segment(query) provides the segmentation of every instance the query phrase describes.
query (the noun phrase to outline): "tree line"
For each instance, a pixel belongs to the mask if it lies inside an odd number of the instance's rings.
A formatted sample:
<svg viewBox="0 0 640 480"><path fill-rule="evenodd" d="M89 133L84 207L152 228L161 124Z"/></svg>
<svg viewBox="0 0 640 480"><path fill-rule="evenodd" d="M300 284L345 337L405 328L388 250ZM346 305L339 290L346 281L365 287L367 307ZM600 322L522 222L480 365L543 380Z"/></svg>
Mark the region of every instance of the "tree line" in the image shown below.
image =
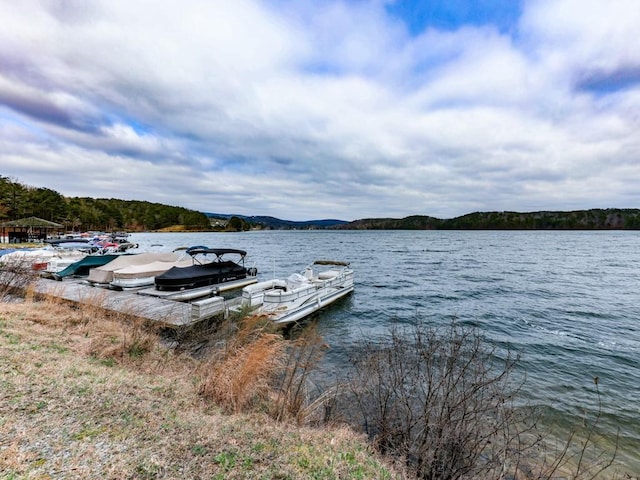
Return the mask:
<svg viewBox="0 0 640 480"><path fill-rule="evenodd" d="M450 219L445 220L427 216L411 216L400 219L386 218L374 218L358 220L342 225L338 225L331 228L346 229L384 230L392 229L403 230L429 230L433 229L448 230L610 230L615 229L640 230L640 209L590 209L564 212L560 211L544 211L525 213L504 211L500 212L476 212Z"/></svg>
<svg viewBox="0 0 640 480"><path fill-rule="evenodd" d="M113 231L121 230L134 231L155 230L180 225L186 230L205 230L211 228L210 219L203 213L185 208L144 201L129 201L110 198L66 197L49 188L27 186L14 179L0 175L0 221L6 221L33 216L62 224L69 230L82 231L92 230Z"/></svg>

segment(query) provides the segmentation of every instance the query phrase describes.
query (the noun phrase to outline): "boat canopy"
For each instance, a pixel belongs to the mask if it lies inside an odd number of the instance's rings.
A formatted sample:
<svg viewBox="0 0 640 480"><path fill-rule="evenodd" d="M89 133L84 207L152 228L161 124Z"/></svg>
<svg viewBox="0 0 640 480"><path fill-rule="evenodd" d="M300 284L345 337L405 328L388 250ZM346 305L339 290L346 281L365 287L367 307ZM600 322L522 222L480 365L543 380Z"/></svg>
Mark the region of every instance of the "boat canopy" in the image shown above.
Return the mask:
<svg viewBox="0 0 640 480"><path fill-rule="evenodd" d="M226 254L237 254L244 258L246 256L247 252L243 250L235 249L219 248L193 247L186 250L192 256L203 254L214 254L219 258Z"/></svg>
<svg viewBox="0 0 640 480"><path fill-rule="evenodd" d="M314 265L326 265L345 266L349 266L350 262L337 261L329 260L316 260L315 262L314 260Z"/></svg>

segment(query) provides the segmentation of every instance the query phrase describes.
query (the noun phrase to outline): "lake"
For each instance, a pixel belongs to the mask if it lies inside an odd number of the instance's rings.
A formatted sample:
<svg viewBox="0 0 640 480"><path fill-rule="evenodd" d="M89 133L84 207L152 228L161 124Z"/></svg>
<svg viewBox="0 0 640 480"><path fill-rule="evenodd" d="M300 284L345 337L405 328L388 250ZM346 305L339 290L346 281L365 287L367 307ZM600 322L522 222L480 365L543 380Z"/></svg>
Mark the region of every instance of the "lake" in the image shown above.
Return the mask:
<svg viewBox="0 0 640 480"><path fill-rule="evenodd" d="M131 240L146 249L157 243L168 249L181 246L202 245L243 249L248 252L246 265L258 267L260 279L284 278L317 259L348 260L355 271L355 290L352 295L323 312L318 320L320 332L330 347L325 363L338 369L351 345L363 336L383 334L390 325L418 320L434 325L447 324L454 318L462 324L475 326L490 343L501 348L508 347L523 354L519 366L527 375L524 391L530 403L547 406L565 428L584 417L592 418L599 405L593 378L598 377L603 413L600 425L612 438L620 428L620 450L618 457L630 472L640 473L640 232L625 231L260 231L236 233L154 233L132 234Z"/></svg>

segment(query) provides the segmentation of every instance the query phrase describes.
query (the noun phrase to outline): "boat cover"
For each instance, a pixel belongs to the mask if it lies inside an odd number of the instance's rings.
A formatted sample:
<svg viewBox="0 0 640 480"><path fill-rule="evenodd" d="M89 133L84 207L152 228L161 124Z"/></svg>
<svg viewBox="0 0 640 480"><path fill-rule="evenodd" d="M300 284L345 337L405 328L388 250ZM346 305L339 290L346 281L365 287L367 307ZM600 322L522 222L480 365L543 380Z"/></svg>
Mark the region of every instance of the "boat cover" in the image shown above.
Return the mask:
<svg viewBox="0 0 640 480"><path fill-rule="evenodd" d="M173 267L162 274L155 277L155 285L157 290L177 290L207 286L246 278L247 274L247 269L243 266L231 261L215 261L209 263L194 265L186 267Z"/></svg>
<svg viewBox="0 0 640 480"><path fill-rule="evenodd" d="M163 273L172 268L187 267L192 265L192 260L187 257L177 260L160 260L138 265L131 265L118 269L113 272L113 280L122 279L130 279L152 277Z"/></svg>
<svg viewBox="0 0 640 480"><path fill-rule="evenodd" d="M88 246L89 240L85 239L56 239L52 240L45 240L43 242L59 248L85 248Z"/></svg>
<svg viewBox="0 0 640 480"><path fill-rule="evenodd" d="M155 261L176 262L182 257L182 254L173 252L149 252L140 254L124 255L119 255L112 261L96 268L91 269L87 280L94 283L107 284L113 280L113 272L122 269L135 265L142 265L151 263ZM168 265L166 269L170 268L173 265ZM191 261L187 256L187 260L191 263Z"/></svg>
<svg viewBox="0 0 640 480"><path fill-rule="evenodd" d="M126 255L108 254L103 255L89 255L76 262L73 263L62 270L54 274L55 278L60 279L72 275L81 276L88 275L95 267L99 267L111 262L116 259Z"/></svg>

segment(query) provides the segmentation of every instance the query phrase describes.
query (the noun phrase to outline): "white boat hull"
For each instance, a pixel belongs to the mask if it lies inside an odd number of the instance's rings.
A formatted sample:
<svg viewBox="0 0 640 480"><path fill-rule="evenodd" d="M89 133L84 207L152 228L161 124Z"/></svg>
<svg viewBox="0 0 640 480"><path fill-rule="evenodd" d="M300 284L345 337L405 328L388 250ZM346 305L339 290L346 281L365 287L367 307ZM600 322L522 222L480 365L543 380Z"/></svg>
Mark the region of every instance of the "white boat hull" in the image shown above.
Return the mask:
<svg viewBox="0 0 640 480"><path fill-rule="evenodd" d="M353 292L353 286L349 287L345 287L339 290L336 290L329 294L321 298L319 297L315 298L312 302L291 310L275 314L273 319L274 323L281 324L285 324L299 321L307 317L347 295Z"/></svg>

